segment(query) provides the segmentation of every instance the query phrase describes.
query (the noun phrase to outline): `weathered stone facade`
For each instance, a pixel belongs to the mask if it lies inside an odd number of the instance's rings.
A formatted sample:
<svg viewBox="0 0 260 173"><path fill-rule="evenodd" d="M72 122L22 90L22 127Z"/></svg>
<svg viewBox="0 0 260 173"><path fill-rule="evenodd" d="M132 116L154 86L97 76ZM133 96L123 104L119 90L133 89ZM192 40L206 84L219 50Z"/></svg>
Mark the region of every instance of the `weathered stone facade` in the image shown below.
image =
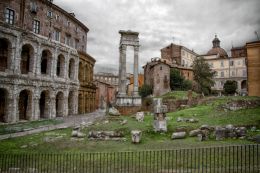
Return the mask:
<svg viewBox="0 0 260 173"><path fill-rule="evenodd" d="M38 0L34 1L24 0L5 0L0 3L0 12L5 15L0 15L0 109L0 121L5 122L16 122L22 120L36 120L42 118L51 118L61 116L73 115L78 113L78 95L79 83L78 76L79 54L77 50L86 51L86 40L88 28L80 22L72 15L46 0Z"/></svg>
<svg viewBox="0 0 260 173"><path fill-rule="evenodd" d="M80 59L79 66L79 70L78 77L80 84L80 86L78 94L78 113L81 114L92 112L95 110L96 110L95 104L96 98L96 86L94 85L93 76L93 69L95 61L95 59L86 53L84 52L78 51Z"/></svg>
<svg viewBox="0 0 260 173"><path fill-rule="evenodd" d="M153 89L153 95L155 96L159 96L164 94L170 91L170 70L171 66L162 59L154 58L142 68L144 68L144 83L152 87Z"/></svg>

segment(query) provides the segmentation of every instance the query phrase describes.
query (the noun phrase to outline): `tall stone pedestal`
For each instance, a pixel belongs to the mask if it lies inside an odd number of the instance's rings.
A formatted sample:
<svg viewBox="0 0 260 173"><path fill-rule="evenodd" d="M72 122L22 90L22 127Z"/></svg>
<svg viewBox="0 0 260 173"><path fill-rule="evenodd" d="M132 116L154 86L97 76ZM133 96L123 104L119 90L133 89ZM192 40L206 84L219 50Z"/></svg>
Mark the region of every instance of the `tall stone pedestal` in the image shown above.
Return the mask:
<svg viewBox="0 0 260 173"><path fill-rule="evenodd" d="M153 125L155 133L156 132L167 132L167 125L166 118L166 114L168 110L167 111L167 106L162 104L162 100L161 98L157 98L153 100L154 110L154 121Z"/></svg>

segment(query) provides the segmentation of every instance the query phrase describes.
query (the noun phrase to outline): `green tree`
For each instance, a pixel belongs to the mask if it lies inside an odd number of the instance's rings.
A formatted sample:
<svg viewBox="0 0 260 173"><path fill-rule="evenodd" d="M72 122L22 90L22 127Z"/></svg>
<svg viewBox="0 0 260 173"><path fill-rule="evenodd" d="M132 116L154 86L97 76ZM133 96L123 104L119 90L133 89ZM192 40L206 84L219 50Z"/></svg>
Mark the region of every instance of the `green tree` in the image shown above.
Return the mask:
<svg viewBox="0 0 260 173"><path fill-rule="evenodd" d="M192 88L192 82L188 80L184 80L186 79L183 77L178 69L172 68L170 71L170 86L171 90L188 90Z"/></svg>
<svg viewBox="0 0 260 173"><path fill-rule="evenodd" d="M143 86L139 88L139 95L143 98L149 96L151 94L152 94L153 91L151 86L146 84L143 85Z"/></svg>
<svg viewBox="0 0 260 173"><path fill-rule="evenodd" d="M194 79L197 82L198 86L198 91L201 92L202 92L207 95L208 94L209 94L211 90L211 86L215 85L214 84L214 82L213 78L216 72L211 69L209 65L205 60L203 57L198 57L200 58L195 59L193 63Z"/></svg>
<svg viewBox="0 0 260 173"><path fill-rule="evenodd" d="M237 82L233 80L227 80L224 85L223 88L224 88L224 92L227 94L234 94L236 92L237 86Z"/></svg>

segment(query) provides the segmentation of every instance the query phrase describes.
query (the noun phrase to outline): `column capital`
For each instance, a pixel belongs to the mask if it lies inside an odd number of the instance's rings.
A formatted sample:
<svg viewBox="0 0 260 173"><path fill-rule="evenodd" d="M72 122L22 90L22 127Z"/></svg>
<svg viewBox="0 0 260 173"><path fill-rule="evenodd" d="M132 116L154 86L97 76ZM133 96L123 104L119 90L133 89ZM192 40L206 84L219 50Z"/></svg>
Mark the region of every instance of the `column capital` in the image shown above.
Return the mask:
<svg viewBox="0 0 260 173"><path fill-rule="evenodd" d="M120 48L121 51L126 51L127 47L127 45L121 45Z"/></svg>
<svg viewBox="0 0 260 173"><path fill-rule="evenodd" d="M137 45L135 46L134 47L134 51L139 51L139 47L141 46Z"/></svg>

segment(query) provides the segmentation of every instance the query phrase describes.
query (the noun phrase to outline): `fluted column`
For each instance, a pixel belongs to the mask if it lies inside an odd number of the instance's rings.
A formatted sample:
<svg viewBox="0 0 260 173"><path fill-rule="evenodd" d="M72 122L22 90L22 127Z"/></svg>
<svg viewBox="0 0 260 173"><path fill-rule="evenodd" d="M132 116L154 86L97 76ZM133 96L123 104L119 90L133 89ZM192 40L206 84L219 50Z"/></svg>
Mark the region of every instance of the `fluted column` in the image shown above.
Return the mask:
<svg viewBox="0 0 260 173"><path fill-rule="evenodd" d="M134 73L134 83L133 92L133 96L137 96L139 95L138 92L138 60L139 56L138 58L139 50L139 46L135 46L134 49L134 71L133 69Z"/></svg>
<svg viewBox="0 0 260 173"><path fill-rule="evenodd" d="M120 77L119 75L120 80L119 85L119 95L121 96L125 96L126 94L126 45L121 45L120 50L120 64L119 71Z"/></svg>

